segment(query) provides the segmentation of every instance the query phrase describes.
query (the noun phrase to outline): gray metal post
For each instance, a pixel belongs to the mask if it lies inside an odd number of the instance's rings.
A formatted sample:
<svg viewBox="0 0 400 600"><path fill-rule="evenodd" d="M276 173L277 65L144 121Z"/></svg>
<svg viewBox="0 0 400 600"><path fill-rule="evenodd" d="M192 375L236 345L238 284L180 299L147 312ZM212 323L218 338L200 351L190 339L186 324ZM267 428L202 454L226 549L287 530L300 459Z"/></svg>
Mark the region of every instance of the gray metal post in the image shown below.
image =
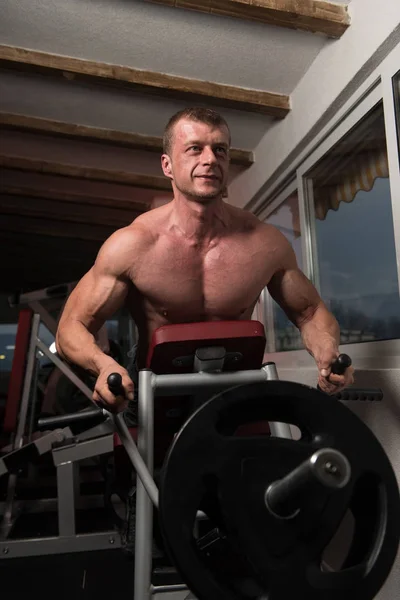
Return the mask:
<svg viewBox="0 0 400 600"><path fill-rule="evenodd" d="M139 477L137 475L136 508L135 558L134 600L150 600L152 595L151 586L152 564L153 511L153 505ZM148 370L140 370L139 375L138 424L138 448L151 476L153 475L154 446L154 395L152 382L153 374Z"/></svg>
<svg viewBox="0 0 400 600"><path fill-rule="evenodd" d="M37 399L38 385L38 378L40 366L40 362L36 352L36 358L33 371L31 388L30 405L30 414L28 432L28 442L32 442L32 437L33 431L35 427L35 420Z"/></svg>
<svg viewBox="0 0 400 600"><path fill-rule="evenodd" d="M26 368L23 391L22 396L19 415L17 430L14 442L14 450L20 448L22 445L25 429L30 395L32 381L34 370L36 355L36 341L38 334L40 323L40 314L34 314L32 322L27 364Z"/></svg>
<svg viewBox="0 0 400 600"><path fill-rule="evenodd" d="M269 423L272 436L277 437L292 439L292 435L290 425L286 423L276 422ZM278 371L277 373L276 364L272 362L269 362L263 365L262 370L266 373L268 381L279 380Z"/></svg>
<svg viewBox="0 0 400 600"><path fill-rule="evenodd" d="M57 466L57 485L58 507L58 527L60 536L75 536L76 532L75 523L75 504L77 476L75 471L78 466L73 462L69 461Z"/></svg>
<svg viewBox="0 0 400 600"><path fill-rule="evenodd" d="M54 336L56 335L57 327L57 322L52 316L46 308L38 300L34 300L28 303L30 307L36 313L40 315L42 321L53 335Z"/></svg>

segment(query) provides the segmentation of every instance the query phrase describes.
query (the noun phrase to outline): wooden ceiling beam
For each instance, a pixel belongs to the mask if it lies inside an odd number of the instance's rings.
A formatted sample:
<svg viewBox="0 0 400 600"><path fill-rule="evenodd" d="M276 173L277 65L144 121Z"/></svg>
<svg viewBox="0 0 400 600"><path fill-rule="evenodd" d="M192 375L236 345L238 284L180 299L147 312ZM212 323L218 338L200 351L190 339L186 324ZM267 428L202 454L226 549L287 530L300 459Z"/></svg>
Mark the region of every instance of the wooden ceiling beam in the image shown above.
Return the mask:
<svg viewBox="0 0 400 600"><path fill-rule="evenodd" d="M290 100L287 95L260 90L244 88L211 82L192 79L156 72L152 72L119 65L98 62L0 44L0 67L26 71L36 71L64 76L69 80L73 79L100 82L128 87L142 92L176 98L186 101L199 101L234 109L259 113L279 118L285 117L290 109Z"/></svg>
<svg viewBox="0 0 400 600"><path fill-rule="evenodd" d="M69 227L63 222L52 219L48 219L10 214L2 215L0 222L0 232L14 232L50 236L48 237L66 238L79 240L103 242L115 231L115 228L97 225L74 223Z"/></svg>
<svg viewBox="0 0 400 600"><path fill-rule="evenodd" d="M17 263L23 265L29 270L35 265L37 270L41 270L45 272L56 267L61 268L67 263L76 266L82 266L86 271L93 263L95 256L90 260L86 257L82 258L76 253L65 253L63 257L59 255L59 247L55 246L52 253L45 253L31 248L27 251L25 247L18 249L10 245L7 249L7 266L12 267Z"/></svg>
<svg viewBox="0 0 400 600"><path fill-rule="evenodd" d="M78 240L72 237L69 239L64 237L57 239L55 237L45 234L41 235L37 235L33 232L19 231L9 231L3 230L1 236L2 243L10 247L17 246L25 250L28 257L32 251L37 250L46 254L47 253L52 256L58 256L60 252L62 256L64 251L68 257L71 253L71 248L80 257L90 256L91 257L96 255L101 245L101 241L95 240Z"/></svg>
<svg viewBox="0 0 400 600"><path fill-rule="evenodd" d="M62 277L64 273L59 270L57 271L50 271L47 273L28 273L21 279L20 273L7 272L6 276L0 279L0 292L6 294L25 293L46 287L50 285L58 285L63 283ZM79 278L84 274L75 269L78 273L78 277L75 271L69 272L65 272L65 276L69 278Z"/></svg>
<svg viewBox="0 0 400 600"><path fill-rule="evenodd" d="M82 141L99 142L115 146L126 147L137 150L151 152L161 154L163 150L163 143L161 137L157 137L121 131L76 124L41 118L10 113L0 112L0 128L38 133L48 135ZM234 148L231 148L230 153L231 164L249 167L254 163L254 156L252 151Z"/></svg>
<svg viewBox="0 0 400 600"><path fill-rule="evenodd" d="M10 156L2 154L0 157L0 167L30 172L51 174L66 177L97 181L102 181L116 183L120 183L134 187L165 191L172 191L170 180L168 178L160 176L129 173L123 171L100 169L36 159L28 158L24 158L17 156Z"/></svg>
<svg viewBox="0 0 400 600"><path fill-rule="evenodd" d="M26 196L14 196L1 193L0 198L0 214L10 214L35 217L41 217L65 222L76 223L83 223L108 226L119 228L129 225L140 213L131 211L113 210L109 208L100 207L94 211L92 207L84 204L75 204L72 209L68 203L60 202L55 199L49 199L37 197L33 198Z"/></svg>
<svg viewBox="0 0 400 600"><path fill-rule="evenodd" d="M293 29L297 29L315 33L322 33L330 37L340 38L350 25L350 18L347 5L318 0L176 0L146 0L153 3L162 4L177 8L182 8L211 14L261 22L266 24Z"/></svg>
<svg viewBox="0 0 400 600"><path fill-rule="evenodd" d="M6 195L13 196L24 196L32 198L41 198L75 204L83 204L98 207L109 207L116 211L120 210L125 211L130 211L134 213L139 213L146 212L149 208L151 202L146 202L124 199L115 198L111 196L107 197L100 197L95 195L91 196L87 193L81 193L73 191L66 191L51 186L47 189L43 188L37 188L30 186L2 185L1 192Z"/></svg>

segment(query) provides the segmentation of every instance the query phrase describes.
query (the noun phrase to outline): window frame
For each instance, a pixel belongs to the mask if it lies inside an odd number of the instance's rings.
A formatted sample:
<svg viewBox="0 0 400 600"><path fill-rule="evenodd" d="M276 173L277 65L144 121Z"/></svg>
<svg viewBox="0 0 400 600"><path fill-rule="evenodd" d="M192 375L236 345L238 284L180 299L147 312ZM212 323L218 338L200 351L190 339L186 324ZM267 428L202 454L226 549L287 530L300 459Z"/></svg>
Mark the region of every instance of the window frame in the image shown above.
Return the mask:
<svg viewBox="0 0 400 600"><path fill-rule="evenodd" d="M266 192L264 201L254 213L264 221L292 193L297 189L299 202L300 224L302 247L303 270L320 292L318 266L318 259L314 226L312 184L309 174L317 163L375 106L382 101L383 107L388 158L396 261L400 296L400 202L394 199L400 199L400 160L398 110L396 104L400 95L396 91L396 77L400 77L400 42L382 61L379 65L342 107L338 109L335 116L315 137L313 143L304 148L293 162L280 176ZM393 363L392 357L400 357L400 339L344 344L344 349L355 358L361 360L364 368L378 368L378 364L386 368ZM273 326L273 301L265 288L261 296L267 332L267 343L266 350L280 367L286 368L311 366L314 361L305 350L275 352L275 334Z"/></svg>
<svg viewBox="0 0 400 600"><path fill-rule="evenodd" d="M267 332L266 352L270 353L274 353L276 349L276 342L274 322L273 303L274 302L268 291L266 286L260 295L261 313L263 316L263 322ZM265 210L259 216L264 222L268 217L268 216L283 204L291 194L298 191L296 178L293 178L291 182L287 184L283 190L272 198ZM302 232L302 217L300 213L300 229ZM303 250L303 244L302 247L302 257L304 261Z"/></svg>

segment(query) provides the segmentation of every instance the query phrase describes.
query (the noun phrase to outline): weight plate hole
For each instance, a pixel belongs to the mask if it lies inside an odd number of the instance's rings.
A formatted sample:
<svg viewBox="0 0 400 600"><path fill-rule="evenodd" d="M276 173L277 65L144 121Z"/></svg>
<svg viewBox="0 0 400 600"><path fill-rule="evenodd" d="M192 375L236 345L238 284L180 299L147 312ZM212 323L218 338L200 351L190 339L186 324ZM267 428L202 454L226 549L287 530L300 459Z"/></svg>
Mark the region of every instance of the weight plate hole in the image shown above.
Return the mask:
<svg viewBox="0 0 400 600"><path fill-rule="evenodd" d="M348 510L342 520L336 533L324 551L321 562L321 570L324 572L337 572L341 570L349 554L349 552L353 542L355 531L355 520L352 511Z"/></svg>

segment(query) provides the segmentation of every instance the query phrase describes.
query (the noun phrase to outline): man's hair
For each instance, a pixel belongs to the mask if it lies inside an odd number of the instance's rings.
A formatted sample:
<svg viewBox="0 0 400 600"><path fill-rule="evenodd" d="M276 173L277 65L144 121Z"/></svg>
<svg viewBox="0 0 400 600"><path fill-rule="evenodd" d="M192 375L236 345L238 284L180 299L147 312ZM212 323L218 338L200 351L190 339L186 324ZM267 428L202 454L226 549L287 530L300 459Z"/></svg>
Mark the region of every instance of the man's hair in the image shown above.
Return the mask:
<svg viewBox="0 0 400 600"><path fill-rule="evenodd" d="M184 109L178 112L171 117L165 128L163 138L163 151L166 155L170 153L172 145L174 128L177 122L183 119L204 123L214 127L221 127L225 126L227 128L229 135L229 143L230 141L230 132L228 124L220 114L213 110L201 107L193 107Z"/></svg>

